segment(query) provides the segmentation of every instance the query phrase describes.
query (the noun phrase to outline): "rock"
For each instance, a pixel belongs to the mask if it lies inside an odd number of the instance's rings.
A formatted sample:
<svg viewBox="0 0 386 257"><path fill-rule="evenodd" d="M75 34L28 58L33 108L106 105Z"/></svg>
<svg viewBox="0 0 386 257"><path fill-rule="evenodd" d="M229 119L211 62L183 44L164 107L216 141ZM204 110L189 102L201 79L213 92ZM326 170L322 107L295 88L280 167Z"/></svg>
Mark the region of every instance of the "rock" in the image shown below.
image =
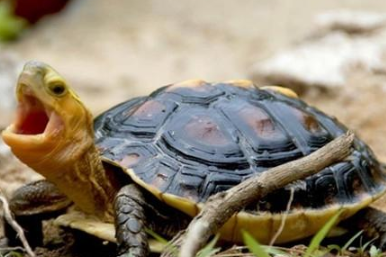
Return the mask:
<svg viewBox="0 0 386 257"><path fill-rule="evenodd" d="M345 86L350 73L361 71L368 72L373 74L386 72L386 64L383 58L386 48L386 29L384 25L385 15L380 15L373 17L368 14L363 17L356 13L351 16L347 13L333 14L329 13L324 16L319 16L318 20L319 24L323 24L324 28L332 29L327 33L306 39L298 45L278 53L266 60L253 66L251 74L253 80L260 84L276 84L291 87L300 93L310 88L320 88L324 90L329 90ZM373 33L351 34L352 30L373 31L376 26L378 31ZM336 28L343 28L337 31ZM362 19L357 18L359 15Z"/></svg>
<svg viewBox="0 0 386 257"><path fill-rule="evenodd" d="M354 34L357 33L368 33L376 30L383 27L386 22L386 14L359 11L337 10L333 10L326 12L319 15L315 18L315 22L319 29L328 30L332 31L333 30L345 31L345 32Z"/></svg>

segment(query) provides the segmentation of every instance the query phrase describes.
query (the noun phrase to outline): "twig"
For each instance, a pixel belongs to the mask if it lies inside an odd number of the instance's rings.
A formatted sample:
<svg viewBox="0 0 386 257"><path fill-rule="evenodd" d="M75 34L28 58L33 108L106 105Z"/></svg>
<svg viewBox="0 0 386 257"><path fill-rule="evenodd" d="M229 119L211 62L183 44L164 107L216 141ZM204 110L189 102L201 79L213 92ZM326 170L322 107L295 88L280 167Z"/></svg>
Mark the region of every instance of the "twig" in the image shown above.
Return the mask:
<svg viewBox="0 0 386 257"><path fill-rule="evenodd" d="M17 247L0 247L0 255L1 257L1 252L4 251L6 252L17 251L25 252L25 249L24 248L20 246L15 246Z"/></svg>
<svg viewBox="0 0 386 257"><path fill-rule="evenodd" d="M198 251L207 241L210 237L217 232L232 215L239 211L252 202L262 198L270 192L283 187L292 182L307 177L316 173L326 167L343 159L349 155L351 151L351 146L355 136L350 132L348 132L307 156L284 164L273 168L264 172L259 176L255 176L224 192L219 193L210 197L201 211L192 221L185 232L172 240L173 247L178 248L181 242L180 256L185 257L194 257ZM161 257L176 256L172 253L164 252Z"/></svg>
<svg viewBox="0 0 386 257"><path fill-rule="evenodd" d="M278 230L272 238L269 244L269 246L273 246L277 239L281 234L284 228L286 221L287 218L290 211L291 206L294 196L294 188L291 188L290 193L290 198L288 201L287 205L286 210L283 215L282 217L280 226Z"/></svg>
<svg viewBox="0 0 386 257"><path fill-rule="evenodd" d="M4 211L4 216L6 220L12 227L17 233L22 243L25 250L30 257L36 257L26 238L23 230L21 226L15 221L9 208L9 206L8 202L1 189L0 190L0 202L2 203Z"/></svg>

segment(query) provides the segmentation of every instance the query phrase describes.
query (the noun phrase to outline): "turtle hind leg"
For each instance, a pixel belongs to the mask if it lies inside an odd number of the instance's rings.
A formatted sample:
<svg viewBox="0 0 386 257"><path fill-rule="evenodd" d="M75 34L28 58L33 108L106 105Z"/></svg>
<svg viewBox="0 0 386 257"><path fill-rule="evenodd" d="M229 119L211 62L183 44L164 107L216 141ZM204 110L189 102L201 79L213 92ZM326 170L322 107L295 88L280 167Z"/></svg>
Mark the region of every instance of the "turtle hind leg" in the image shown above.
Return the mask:
<svg viewBox="0 0 386 257"><path fill-rule="evenodd" d="M382 251L386 251L386 213L380 210L370 207L368 207L356 213L353 217L343 223L352 228L352 224L356 225L358 229L364 230L364 235L370 240L376 239L378 246Z"/></svg>
<svg viewBox="0 0 386 257"><path fill-rule="evenodd" d="M32 247L42 245L43 238L42 227L42 220L53 217L64 211L71 203L71 201L57 189L55 185L45 180L40 180L28 184L16 190L13 194L9 202L9 206L15 220L24 230L27 240ZM15 246L22 245L14 229L6 222L4 217L4 233L7 240L7 244L10 246Z"/></svg>

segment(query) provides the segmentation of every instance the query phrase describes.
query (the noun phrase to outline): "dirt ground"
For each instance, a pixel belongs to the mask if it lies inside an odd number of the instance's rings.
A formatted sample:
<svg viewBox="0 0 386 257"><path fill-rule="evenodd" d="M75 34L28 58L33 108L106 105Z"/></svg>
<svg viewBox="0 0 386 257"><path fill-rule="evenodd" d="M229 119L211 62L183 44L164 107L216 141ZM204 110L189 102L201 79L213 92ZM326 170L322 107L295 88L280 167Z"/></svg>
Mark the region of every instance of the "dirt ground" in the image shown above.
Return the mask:
<svg viewBox="0 0 386 257"><path fill-rule="evenodd" d="M328 0L306 1L266 0L225 1L221 0L203 1L192 0L180 2L172 1L141 0L133 1L73 0L64 11L55 16L45 18L24 34L18 41L0 46L0 52L15 55L20 64L32 59L44 61L50 64L61 73L76 90L89 108L96 114L122 101L135 96L147 94L160 86L192 78L200 78L210 81L217 81L251 77L253 65L268 58L277 52L295 44L307 37L314 26L312 22L317 14L330 10L342 9L381 12L386 12L386 3L378 0ZM380 159L386 162L386 118L386 93L385 74L376 74L368 71L358 70L349 76L346 86L330 91L309 90L302 96L306 101L335 116L355 132L370 145ZM0 187L8 195L21 184L39 177L12 158L6 149L0 148ZM51 250L39 249L39 256L79 256L63 247L63 242L54 245ZM8 115L1 115L1 126L8 124L12 118ZM82 253L81 257L90 255Z"/></svg>

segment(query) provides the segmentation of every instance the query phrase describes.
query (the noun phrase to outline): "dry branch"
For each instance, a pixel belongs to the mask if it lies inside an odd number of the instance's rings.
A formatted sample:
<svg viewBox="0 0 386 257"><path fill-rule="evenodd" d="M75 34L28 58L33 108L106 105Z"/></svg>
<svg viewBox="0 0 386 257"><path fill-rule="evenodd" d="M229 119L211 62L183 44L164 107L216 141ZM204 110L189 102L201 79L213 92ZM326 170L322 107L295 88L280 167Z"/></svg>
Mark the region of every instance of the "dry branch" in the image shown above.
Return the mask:
<svg viewBox="0 0 386 257"><path fill-rule="evenodd" d="M36 256L33 251L28 242L26 238L23 230L19 224L15 221L9 208L9 206L8 202L0 188L0 202L2 203L4 211L4 216L6 220L9 224L17 233L22 243L25 250L30 257L34 257Z"/></svg>
<svg viewBox="0 0 386 257"><path fill-rule="evenodd" d="M194 218L184 233L181 233L172 240L172 246L168 248L173 250L164 252L161 257L175 256L175 249L181 246L179 256L184 257L194 257L200 248L207 242L209 238L219 230L230 217L252 202L262 198L270 192L283 187L294 181L299 180L314 174L326 167L344 159L351 153L351 146L355 136L350 132L346 134L341 136L309 155L297 160L289 162L271 169L263 173L259 176L255 176L224 192L219 193L209 198L201 212Z"/></svg>

